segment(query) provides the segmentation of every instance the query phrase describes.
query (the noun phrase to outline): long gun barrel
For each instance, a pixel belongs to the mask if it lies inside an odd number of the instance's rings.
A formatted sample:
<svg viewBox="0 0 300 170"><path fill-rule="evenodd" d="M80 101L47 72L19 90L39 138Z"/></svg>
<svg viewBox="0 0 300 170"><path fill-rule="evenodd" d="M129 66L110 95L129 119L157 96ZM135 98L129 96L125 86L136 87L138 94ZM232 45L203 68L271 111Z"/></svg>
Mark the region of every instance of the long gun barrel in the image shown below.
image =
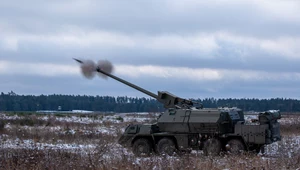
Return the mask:
<svg viewBox="0 0 300 170"><path fill-rule="evenodd" d="M127 81L113 75L102 70L100 70L102 69L98 67L96 70L98 72L103 74L116 80L133 88L152 97L156 99L158 98L158 95L155 94L147 90L133 84Z"/></svg>
<svg viewBox="0 0 300 170"><path fill-rule="evenodd" d="M155 94L147 90L129 82L125 80L111 74L105 71L101 68L98 65L95 69L95 71L96 71L114 79L120 82L137 90L156 99L160 102L163 103L165 108L172 108L185 107L189 107L193 106L193 102L189 100L183 99L177 96L165 91L158 91L158 95ZM84 64L84 61L79 60L74 58L74 60L81 64Z"/></svg>

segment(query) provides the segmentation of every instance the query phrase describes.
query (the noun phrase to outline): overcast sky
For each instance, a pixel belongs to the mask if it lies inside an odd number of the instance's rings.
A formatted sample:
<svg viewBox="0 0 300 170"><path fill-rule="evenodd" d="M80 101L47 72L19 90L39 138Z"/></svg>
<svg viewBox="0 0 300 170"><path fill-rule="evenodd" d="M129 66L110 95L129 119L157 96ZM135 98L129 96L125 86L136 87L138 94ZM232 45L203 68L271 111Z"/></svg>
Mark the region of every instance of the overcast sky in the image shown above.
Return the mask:
<svg viewBox="0 0 300 170"><path fill-rule="evenodd" d="M18 94L30 95L51 94L97 95L144 97L146 96L112 79L107 80L96 77L92 80L86 79L81 75L79 66L72 58L99 60L110 60L114 66L114 74L153 92L160 91L167 91L185 98L204 98L208 97L223 98L272 98L279 97L300 99L300 1L284 0L203 0L153 0L149 1L137 0L128 1L118 0L109 0L105 1L95 0L30 0L26 1L16 0L0 1L0 91L6 93L12 90Z"/></svg>

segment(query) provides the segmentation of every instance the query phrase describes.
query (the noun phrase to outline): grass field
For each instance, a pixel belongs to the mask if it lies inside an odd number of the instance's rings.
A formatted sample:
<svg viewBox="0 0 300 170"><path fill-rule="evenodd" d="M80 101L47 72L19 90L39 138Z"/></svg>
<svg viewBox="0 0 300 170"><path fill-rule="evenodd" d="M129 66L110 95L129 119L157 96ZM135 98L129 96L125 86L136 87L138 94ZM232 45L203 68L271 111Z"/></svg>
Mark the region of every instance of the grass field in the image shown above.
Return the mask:
<svg viewBox="0 0 300 170"><path fill-rule="evenodd" d="M263 169L267 170L280 169L300 169L300 116L296 115L287 115L280 119L281 125L282 141L267 146L264 154L245 153L240 155L223 154L217 157L207 157L203 155L202 151L193 151L189 154L183 154L179 156L161 156L153 155L147 158L134 156L131 151L120 146L117 141L127 125L131 123L150 123L155 121L157 114L149 113L125 114L111 114L107 115L97 114L60 114L6 113L0 113L0 169L10 170L11 169L112 169L163 169L208 169L212 170L227 169L237 170L244 169Z"/></svg>

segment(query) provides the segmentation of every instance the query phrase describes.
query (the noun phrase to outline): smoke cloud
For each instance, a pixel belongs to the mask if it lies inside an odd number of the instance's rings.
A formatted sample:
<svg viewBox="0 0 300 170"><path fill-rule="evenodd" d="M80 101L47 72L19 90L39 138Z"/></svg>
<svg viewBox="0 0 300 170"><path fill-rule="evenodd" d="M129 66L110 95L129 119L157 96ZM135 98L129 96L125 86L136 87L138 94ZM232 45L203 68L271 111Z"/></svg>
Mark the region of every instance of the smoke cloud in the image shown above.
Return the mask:
<svg viewBox="0 0 300 170"><path fill-rule="evenodd" d="M83 63L81 65L81 69L82 73L86 78L91 79L95 76L96 66L96 65L93 61L89 60L85 60L87 61L83 61Z"/></svg>
<svg viewBox="0 0 300 170"><path fill-rule="evenodd" d="M99 68L103 71L107 73L112 73L113 71L113 67L112 63L107 60L99 60L98 63L98 68ZM107 78L107 76L101 73L98 73L98 75L102 78L108 79Z"/></svg>
<svg viewBox="0 0 300 170"><path fill-rule="evenodd" d="M92 79L95 75L97 71L97 69L99 69L107 73L112 73L113 69L113 65L109 61L105 60L99 60L97 64L94 61L90 60L84 60L86 61L82 61L81 66L81 71L85 78ZM102 78L107 79L107 76L101 73L98 73L98 75Z"/></svg>

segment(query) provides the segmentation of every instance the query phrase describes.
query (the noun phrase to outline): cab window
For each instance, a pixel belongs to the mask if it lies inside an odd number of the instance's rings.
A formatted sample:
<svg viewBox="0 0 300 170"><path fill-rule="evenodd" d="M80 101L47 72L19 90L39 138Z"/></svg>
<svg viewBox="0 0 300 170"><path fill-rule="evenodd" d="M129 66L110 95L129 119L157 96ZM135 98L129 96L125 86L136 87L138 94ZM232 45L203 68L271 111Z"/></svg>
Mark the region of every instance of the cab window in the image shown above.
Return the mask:
<svg viewBox="0 0 300 170"><path fill-rule="evenodd" d="M174 109L169 109L169 115L175 115L176 114L176 110Z"/></svg>

